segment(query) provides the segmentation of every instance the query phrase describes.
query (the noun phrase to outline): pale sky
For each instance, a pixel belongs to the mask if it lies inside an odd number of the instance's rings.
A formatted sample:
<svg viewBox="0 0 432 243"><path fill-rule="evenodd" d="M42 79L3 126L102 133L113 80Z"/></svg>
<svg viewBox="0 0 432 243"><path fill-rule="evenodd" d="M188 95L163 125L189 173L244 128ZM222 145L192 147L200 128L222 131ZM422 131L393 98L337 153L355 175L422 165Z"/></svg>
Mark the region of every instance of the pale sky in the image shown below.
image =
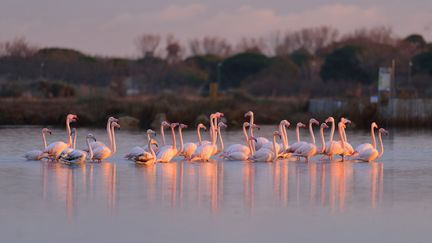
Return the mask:
<svg viewBox="0 0 432 243"><path fill-rule="evenodd" d="M152 33L164 35L171 33L184 42L195 37L210 36L221 36L233 41L245 36L265 36L278 30L283 31L326 25L334 27L345 33L357 28L384 25L392 27L396 35L403 36L414 32L424 35L428 41L432 41L432 0L357 0L347 1L325 0L250 0L207 0L203 1L185 0L164 1L132 0L0 0L0 41L10 40L16 37L23 37L41 47L50 46L73 48L92 54L129 57L137 55L134 41L140 33Z"/></svg>

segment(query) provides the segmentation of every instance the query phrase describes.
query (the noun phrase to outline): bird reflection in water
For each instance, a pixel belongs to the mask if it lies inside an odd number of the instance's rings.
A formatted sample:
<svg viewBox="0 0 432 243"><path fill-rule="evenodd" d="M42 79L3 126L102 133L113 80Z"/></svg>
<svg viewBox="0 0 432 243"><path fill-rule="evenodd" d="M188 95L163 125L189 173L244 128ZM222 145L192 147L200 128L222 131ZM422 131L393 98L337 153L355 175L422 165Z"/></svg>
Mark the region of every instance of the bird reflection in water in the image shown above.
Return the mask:
<svg viewBox="0 0 432 243"><path fill-rule="evenodd" d="M72 220L76 214L77 206L77 193L79 193L87 199L93 199L97 196L93 195L99 190L94 186L102 184L104 188L103 192L106 193L108 212L112 213L115 209L117 204L117 169L116 164L112 163L91 164L70 166L57 163L47 162L41 162L42 188L42 198L47 203L53 201L51 196L53 196L63 202L64 202L67 219ZM49 194L53 191L53 195ZM47 205L49 208L51 205ZM96 173L100 171L101 173Z"/></svg>
<svg viewBox="0 0 432 243"><path fill-rule="evenodd" d="M272 163L259 164L246 162L239 164L233 164L229 162L219 162L193 163L181 161L174 163L159 164L147 166L131 167L135 172L131 174L126 171L118 172L116 163L89 164L73 167L55 163L41 162L42 188L42 196L47 204L54 201L64 202L66 214L69 219L73 219L79 204L83 204L82 199L86 203L101 200L106 203L108 214L115 212L118 206L118 184L121 180L126 185L124 190L130 190L136 192L135 196L144 201L143 207L154 206L177 208L189 208L202 207L216 214L223 209L224 202L230 207L243 200L242 208L246 208L251 213L255 207L263 205L267 206L274 202L281 206L288 207L326 207L332 212L344 212L352 205L365 199L369 201L372 208L376 208L382 199L384 178L384 163L319 162L301 163L282 160ZM224 186L229 181L229 189L225 193Z"/></svg>

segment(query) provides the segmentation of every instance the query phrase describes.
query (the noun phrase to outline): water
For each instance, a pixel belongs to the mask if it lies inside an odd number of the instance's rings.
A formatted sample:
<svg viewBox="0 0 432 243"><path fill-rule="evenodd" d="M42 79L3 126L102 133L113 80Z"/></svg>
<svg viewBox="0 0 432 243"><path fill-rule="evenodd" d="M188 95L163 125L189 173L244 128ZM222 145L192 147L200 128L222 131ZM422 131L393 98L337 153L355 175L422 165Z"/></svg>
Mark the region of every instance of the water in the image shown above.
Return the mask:
<svg viewBox="0 0 432 243"><path fill-rule="evenodd" d="M118 153L106 162L75 167L39 161L26 161L21 157L24 152L41 146L40 127L0 128L0 233L2 242L265 242L430 242L430 224L432 217L432 163L430 159L430 131L393 131L384 141L386 151L382 159L374 163L309 162L281 161L271 163L225 162L193 163L178 161L171 163L139 167L121 158L130 148L144 143L144 134L140 132L118 131ZM355 132L348 130L348 138L353 145L369 141L369 134L365 132ZM240 131L224 132L225 143L242 142ZM55 129L49 140L65 139L65 131ZM84 137L90 130L78 129L79 147L84 147ZM97 138L103 141L108 140L104 131L91 129ZM195 139L195 132L185 132L185 140ZM259 134L271 134L271 127L265 127ZM290 130L289 136L293 141L294 135Z"/></svg>

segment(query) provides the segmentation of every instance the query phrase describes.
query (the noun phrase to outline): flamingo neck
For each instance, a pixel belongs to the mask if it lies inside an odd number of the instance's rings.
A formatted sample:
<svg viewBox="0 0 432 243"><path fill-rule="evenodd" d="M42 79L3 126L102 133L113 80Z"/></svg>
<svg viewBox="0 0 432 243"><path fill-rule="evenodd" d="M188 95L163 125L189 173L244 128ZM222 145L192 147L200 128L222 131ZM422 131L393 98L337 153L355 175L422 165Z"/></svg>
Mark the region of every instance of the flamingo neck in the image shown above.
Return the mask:
<svg viewBox="0 0 432 243"><path fill-rule="evenodd" d="M198 125L197 130L197 134L199 145L201 145L202 141L200 130L201 129Z"/></svg>
<svg viewBox="0 0 432 243"><path fill-rule="evenodd" d="M115 135L114 126L111 126L111 138L112 136L111 141L112 139L111 144L112 154L116 153L116 142Z"/></svg>
<svg viewBox="0 0 432 243"><path fill-rule="evenodd" d="M108 141L109 139L110 144L112 144L112 140L111 127L111 122L108 120L106 127L107 132L108 136Z"/></svg>
<svg viewBox="0 0 432 243"><path fill-rule="evenodd" d="M382 139L382 135L380 132L378 135L380 144L381 150L378 157L379 158L383 155L384 151L384 147Z"/></svg>
<svg viewBox="0 0 432 243"><path fill-rule="evenodd" d="M89 138L86 139L87 146L89 150L89 158L90 160L93 159L93 151L91 146L90 145Z"/></svg>
<svg viewBox="0 0 432 243"><path fill-rule="evenodd" d="M345 148L345 143L343 133L343 129L342 127L338 127L339 135L341 140L342 148Z"/></svg>
<svg viewBox="0 0 432 243"><path fill-rule="evenodd" d="M324 153L326 149L326 147L324 135L324 129L322 126L320 129L320 133L322 146L321 153Z"/></svg>
<svg viewBox="0 0 432 243"><path fill-rule="evenodd" d="M214 133L215 126L214 121L215 117L212 113L212 115L210 115L210 129L209 133L210 131L210 136L213 141Z"/></svg>
<svg viewBox="0 0 432 243"><path fill-rule="evenodd" d="M148 150L149 150L153 157L154 158L156 158L156 155L154 150L152 146L152 142L153 141L149 140L148 145Z"/></svg>
<svg viewBox="0 0 432 243"><path fill-rule="evenodd" d="M171 130L173 142L172 148L175 149L176 149L176 137L174 129L174 127L172 127Z"/></svg>
<svg viewBox="0 0 432 243"><path fill-rule="evenodd" d="M300 142L300 133L299 132L300 128L298 125L296 128L296 132L297 142Z"/></svg>
<svg viewBox="0 0 432 243"><path fill-rule="evenodd" d="M332 142L334 137L335 129L335 122L336 121L332 120L332 124L330 137L330 141Z"/></svg>
<svg viewBox="0 0 432 243"><path fill-rule="evenodd" d="M250 121L249 124L250 124L249 128L250 136L252 137L254 136L253 131L254 117L254 113L252 112L250 117Z"/></svg>
<svg viewBox="0 0 432 243"><path fill-rule="evenodd" d="M247 144L250 150L250 154L252 157L255 153L255 150L253 146L252 147L252 142L253 141L249 140L248 139Z"/></svg>
<svg viewBox="0 0 432 243"><path fill-rule="evenodd" d="M374 126L371 126L371 135L373 147L375 150L377 145L376 143L376 139L374 131Z"/></svg>
<svg viewBox="0 0 432 243"><path fill-rule="evenodd" d="M276 135L274 135L273 138L273 149L272 147L273 151L274 155L275 153L275 158L279 157L278 156L277 150L276 147L276 142L277 144L276 139Z"/></svg>
<svg viewBox="0 0 432 243"><path fill-rule="evenodd" d="M179 127L179 133L180 147L180 152L183 152L184 148L183 138L182 133L182 129L183 128Z"/></svg>
<svg viewBox="0 0 432 243"><path fill-rule="evenodd" d="M46 136L44 132L42 132L42 135L44 148L45 150L47 146Z"/></svg>
<svg viewBox="0 0 432 243"><path fill-rule="evenodd" d="M150 141L151 139L150 135L151 134L147 133L147 140Z"/></svg>
<svg viewBox="0 0 432 243"><path fill-rule="evenodd" d="M68 139L69 143L68 141L68 147L71 147L72 145L71 129L70 126L70 119L67 119L66 122L67 135L69 140Z"/></svg>
<svg viewBox="0 0 432 243"><path fill-rule="evenodd" d="M316 142L313 130L313 123L310 122L309 125L309 131L311 136L312 142L315 146Z"/></svg>
<svg viewBox="0 0 432 243"><path fill-rule="evenodd" d="M161 123L160 130L162 138L162 141L163 145L166 145L166 143L164 131L164 127Z"/></svg>
<svg viewBox="0 0 432 243"><path fill-rule="evenodd" d="M76 149L77 133L75 130L73 141L73 149Z"/></svg>
<svg viewBox="0 0 432 243"><path fill-rule="evenodd" d="M221 149L220 151L223 151L224 149L224 144L221 133L220 127L218 125L218 135L220 143Z"/></svg>
<svg viewBox="0 0 432 243"><path fill-rule="evenodd" d="M243 132L246 142L246 144L249 144L250 143L246 128L246 125L243 125Z"/></svg>
<svg viewBox="0 0 432 243"><path fill-rule="evenodd" d="M284 124L280 124L279 127L280 133L282 134L283 142L284 149L285 151L288 147L288 140L286 128Z"/></svg>

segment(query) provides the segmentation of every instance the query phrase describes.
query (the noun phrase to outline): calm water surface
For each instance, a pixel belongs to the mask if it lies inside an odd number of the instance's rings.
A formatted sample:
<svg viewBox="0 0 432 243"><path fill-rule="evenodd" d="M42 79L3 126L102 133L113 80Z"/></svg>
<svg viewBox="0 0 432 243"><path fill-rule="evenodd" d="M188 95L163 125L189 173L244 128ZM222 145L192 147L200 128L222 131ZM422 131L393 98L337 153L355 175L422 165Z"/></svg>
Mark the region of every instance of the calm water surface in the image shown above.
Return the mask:
<svg viewBox="0 0 432 243"><path fill-rule="evenodd" d="M118 131L118 153L106 162L73 167L54 163L24 160L22 156L26 151L41 147L40 127L2 127L0 131L0 242L265 242L431 242L432 204L432 162L430 158L432 133L428 131L407 131L391 130L391 136L385 138L385 155L375 163L328 162L316 161L308 163L282 160L274 163L223 162L192 163L179 160L172 163L138 167L122 158L129 148L143 144L145 137L142 132ZM370 140L368 132L353 132L348 129L348 137L353 146ZM241 131L224 131L225 143L241 142ZM54 129L54 134L48 140L66 139L64 130ZM78 129L79 147L84 147L84 137L89 129ZM104 130L91 130L99 140L108 141ZM185 132L185 141L195 140L195 132ZM260 133L264 135L270 135L273 127L265 127ZM293 141L294 133L290 130L289 136Z"/></svg>

